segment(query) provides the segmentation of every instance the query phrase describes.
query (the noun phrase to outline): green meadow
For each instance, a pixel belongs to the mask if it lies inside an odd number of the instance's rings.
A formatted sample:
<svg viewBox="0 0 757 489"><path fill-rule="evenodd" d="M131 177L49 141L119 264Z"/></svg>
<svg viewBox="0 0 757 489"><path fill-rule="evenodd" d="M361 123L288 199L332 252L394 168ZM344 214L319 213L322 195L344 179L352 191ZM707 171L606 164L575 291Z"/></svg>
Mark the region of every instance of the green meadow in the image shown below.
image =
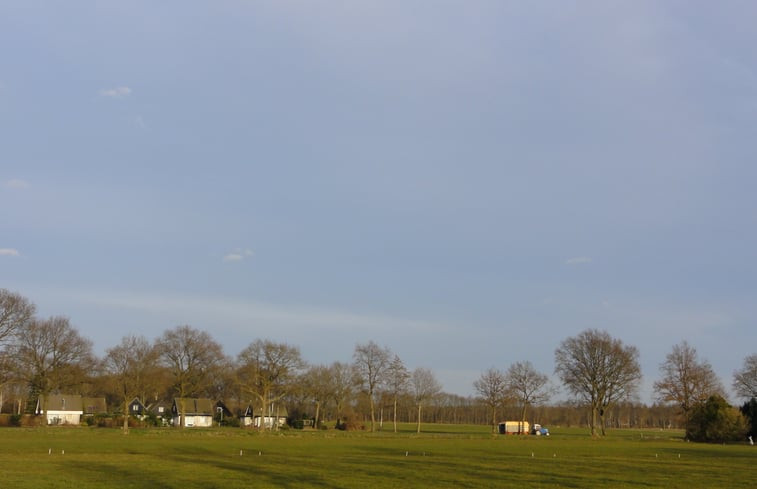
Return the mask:
<svg viewBox="0 0 757 489"><path fill-rule="evenodd" d="M551 437L491 435L485 426L426 425L421 435L413 433L413 426L403 425L399 434L386 431L378 433L288 430L281 433L261 433L239 429L133 429L125 436L118 429L78 427L0 428L1 487L18 489L31 488L351 488L359 487L406 488L510 487L515 488L584 488L599 487L722 488L754 487L757 476L757 448L744 444L724 445L697 444L684 442L679 431L617 430L602 439L592 440L585 430L554 430Z"/></svg>

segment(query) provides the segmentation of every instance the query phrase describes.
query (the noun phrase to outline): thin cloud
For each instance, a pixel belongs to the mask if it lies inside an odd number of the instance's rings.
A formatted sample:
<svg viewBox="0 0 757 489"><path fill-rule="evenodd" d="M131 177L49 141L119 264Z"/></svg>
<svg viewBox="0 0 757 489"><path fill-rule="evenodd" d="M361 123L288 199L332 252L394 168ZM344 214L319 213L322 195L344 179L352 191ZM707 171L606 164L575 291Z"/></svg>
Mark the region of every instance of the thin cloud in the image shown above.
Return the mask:
<svg viewBox="0 0 757 489"><path fill-rule="evenodd" d="M592 262L592 259L588 257L574 257L569 259L564 262L568 265L576 265L587 264Z"/></svg>
<svg viewBox="0 0 757 489"><path fill-rule="evenodd" d="M225 262L236 262L241 261L245 259L254 255L254 252L250 249L236 249L231 252L224 255L223 260Z"/></svg>
<svg viewBox="0 0 757 489"><path fill-rule="evenodd" d="M27 189L31 186L30 185L27 181L20 179L12 179L5 182L5 186L8 188L15 189Z"/></svg>
<svg viewBox="0 0 757 489"><path fill-rule="evenodd" d="M100 96L106 97L117 98L122 98L130 95L132 91L129 87L123 86L113 88L105 89L101 89L99 92Z"/></svg>
<svg viewBox="0 0 757 489"><path fill-rule="evenodd" d="M0 256L19 256L20 254L18 250L11 248L0 248Z"/></svg>

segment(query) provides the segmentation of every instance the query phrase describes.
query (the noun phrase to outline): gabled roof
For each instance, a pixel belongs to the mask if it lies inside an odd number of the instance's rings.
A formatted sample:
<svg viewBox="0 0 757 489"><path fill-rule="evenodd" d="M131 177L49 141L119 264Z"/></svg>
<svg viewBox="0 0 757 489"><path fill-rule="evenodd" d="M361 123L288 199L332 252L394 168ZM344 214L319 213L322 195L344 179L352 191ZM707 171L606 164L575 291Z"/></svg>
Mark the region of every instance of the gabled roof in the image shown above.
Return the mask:
<svg viewBox="0 0 757 489"><path fill-rule="evenodd" d="M182 409L185 409L184 415L204 415L213 416L215 413L215 406L212 400L204 398L175 398L172 408L172 412L176 415L180 414Z"/></svg>
<svg viewBox="0 0 757 489"><path fill-rule="evenodd" d="M107 413L106 401L104 397L93 398L89 397L83 397L82 400L82 405L84 414L100 414Z"/></svg>
<svg viewBox="0 0 757 489"><path fill-rule="evenodd" d="M172 406L169 402L165 401L158 401L147 406L146 409L151 412L157 415L163 415L171 411ZM161 412L161 407L163 409Z"/></svg>
<svg viewBox="0 0 757 489"><path fill-rule="evenodd" d="M130 400L129 406L131 406L135 405L139 406L140 410L145 410L145 406L141 401L139 398L135 397L131 402Z"/></svg>
<svg viewBox="0 0 757 489"><path fill-rule="evenodd" d="M254 417L275 417L284 418L288 417L288 412L286 408L282 406L282 407L275 408L275 407L263 415L258 413L254 414Z"/></svg>
<svg viewBox="0 0 757 489"><path fill-rule="evenodd" d="M40 399L39 398L37 412L42 414L45 410L50 411L66 411L83 413L81 395L54 394Z"/></svg>

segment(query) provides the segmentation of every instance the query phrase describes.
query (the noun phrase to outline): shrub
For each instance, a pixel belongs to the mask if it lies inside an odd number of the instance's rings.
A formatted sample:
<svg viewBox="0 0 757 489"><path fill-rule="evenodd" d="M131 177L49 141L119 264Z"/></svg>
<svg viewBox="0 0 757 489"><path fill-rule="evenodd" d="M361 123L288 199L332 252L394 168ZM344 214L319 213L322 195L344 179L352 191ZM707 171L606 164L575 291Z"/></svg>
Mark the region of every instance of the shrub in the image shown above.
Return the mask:
<svg viewBox="0 0 757 489"><path fill-rule="evenodd" d="M748 436L757 437L757 400L753 397L746 403L740 408L741 413L744 415L748 422Z"/></svg>
<svg viewBox="0 0 757 489"><path fill-rule="evenodd" d="M743 418L737 409L732 408L720 395L712 395L705 402L698 405L693 409L686 430L686 437L692 441L711 442L722 442L740 440L744 438L746 431L746 426Z"/></svg>
<svg viewBox="0 0 757 489"><path fill-rule="evenodd" d="M346 417L340 421L337 421L335 428L339 430L346 431L358 431L365 430L365 425L351 418Z"/></svg>

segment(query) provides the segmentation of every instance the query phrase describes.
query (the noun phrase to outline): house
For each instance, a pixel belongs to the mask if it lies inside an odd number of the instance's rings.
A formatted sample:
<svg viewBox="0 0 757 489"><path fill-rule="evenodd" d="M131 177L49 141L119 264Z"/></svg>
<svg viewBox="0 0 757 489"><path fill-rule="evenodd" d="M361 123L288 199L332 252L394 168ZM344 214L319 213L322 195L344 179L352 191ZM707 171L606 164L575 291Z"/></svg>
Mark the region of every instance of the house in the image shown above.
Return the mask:
<svg viewBox="0 0 757 489"><path fill-rule="evenodd" d="M215 404L215 414L221 418L219 419L227 419L233 417L233 413L227 406L224 402L219 400Z"/></svg>
<svg viewBox="0 0 757 489"><path fill-rule="evenodd" d="M82 401L82 397L78 395L57 394L40 397L37 401L35 412L37 415L46 414L48 425L60 425L67 424L76 425L80 424L82 413L83 415Z"/></svg>
<svg viewBox="0 0 757 489"><path fill-rule="evenodd" d="M172 425L179 426L183 419L184 427L208 427L212 426L215 409L215 405L212 400L200 398L175 398L173 402L171 410L172 418Z"/></svg>
<svg viewBox="0 0 757 489"><path fill-rule="evenodd" d="M142 419L147 413L147 409L144 405L139 398L135 398L128 404L128 410L129 414L135 417Z"/></svg>
<svg viewBox="0 0 757 489"><path fill-rule="evenodd" d="M160 418L164 418L168 416L171 410L171 404L165 401L158 401L147 406L147 411L151 412L156 416Z"/></svg>
<svg viewBox="0 0 757 489"><path fill-rule="evenodd" d="M106 401L104 397L93 398L89 397L82 397L82 404L83 412L84 416L93 416L99 414L107 414Z"/></svg>
<svg viewBox="0 0 757 489"><path fill-rule="evenodd" d="M260 413L254 413L253 405L249 405L240 418L241 426L253 426L257 428L263 427L267 429L270 429L277 425L278 427L285 426L288 415L286 408L282 407L278 407L273 403L269 406L268 413L265 417Z"/></svg>

